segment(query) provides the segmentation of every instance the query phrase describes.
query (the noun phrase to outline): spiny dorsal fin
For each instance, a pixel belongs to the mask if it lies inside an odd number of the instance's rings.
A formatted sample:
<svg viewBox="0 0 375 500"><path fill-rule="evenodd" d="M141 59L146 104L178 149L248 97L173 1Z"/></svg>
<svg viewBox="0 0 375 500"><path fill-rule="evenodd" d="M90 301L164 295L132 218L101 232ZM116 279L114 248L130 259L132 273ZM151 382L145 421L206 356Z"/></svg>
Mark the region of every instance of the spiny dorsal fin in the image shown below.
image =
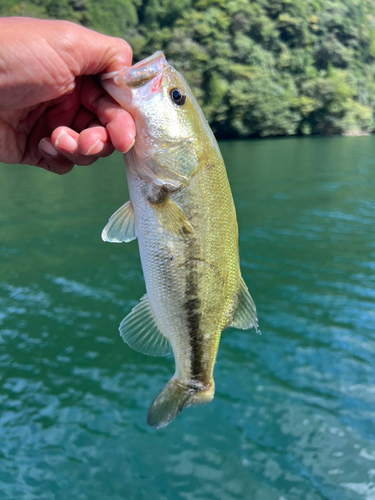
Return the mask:
<svg viewBox="0 0 375 500"><path fill-rule="evenodd" d="M240 281L240 285L238 295L238 299L237 306L232 319L228 325L235 328L244 329L249 329L255 327L257 333L260 333L258 327L258 320L256 314L256 308L254 302L241 275Z"/></svg>
<svg viewBox="0 0 375 500"><path fill-rule="evenodd" d="M135 218L133 206L130 199L111 216L101 235L103 241L117 243L133 241L136 237Z"/></svg>
<svg viewBox="0 0 375 500"><path fill-rule="evenodd" d="M162 227L167 231L180 237L189 238L194 234L194 230L183 211L175 202L170 199L168 195L165 195L159 202L150 202L153 209Z"/></svg>
<svg viewBox="0 0 375 500"><path fill-rule="evenodd" d="M170 345L168 340L160 330L156 323L154 315L151 309L147 293L140 300L140 301L123 320L120 325L119 330L122 338L129 346L138 351L153 356L166 356L170 351Z"/></svg>

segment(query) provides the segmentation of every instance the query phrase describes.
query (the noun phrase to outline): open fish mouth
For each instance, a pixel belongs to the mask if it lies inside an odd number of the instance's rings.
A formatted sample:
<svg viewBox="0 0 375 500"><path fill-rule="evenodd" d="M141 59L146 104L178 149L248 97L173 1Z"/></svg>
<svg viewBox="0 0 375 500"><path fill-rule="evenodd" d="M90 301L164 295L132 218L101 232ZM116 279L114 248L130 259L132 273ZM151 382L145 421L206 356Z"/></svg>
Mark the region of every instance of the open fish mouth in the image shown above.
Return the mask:
<svg viewBox="0 0 375 500"><path fill-rule="evenodd" d="M125 109L129 111L134 110L133 102L133 93L138 91L153 79L154 83L150 89L152 93L158 90L160 87L163 72L170 66L166 60L163 52L157 50L154 54L130 67L126 67L118 71L100 74L100 82L105 90ZM143 96L146 98L148 92Z"/></svg>
<svg viewBox="0 0 375 500"><path fill-rule="evenodd" d="M100 76L101 80L104 84L106 80L112 80L117 84L119 84L120 80L129 88L137 88L143 86L167 68L169 65L162 51L157 51L152 55L130 67L127 67L120 71L105 73Z"/></svg>
<svg viewBox="0 0 375 500"><path fill-rule="evenodd" d="M125 82L129 88L134 88L142 86L148 82L163 71L168 65L168 64L162 51L158 51L149 57L137 63L128 69L124 74Z"/></svg>

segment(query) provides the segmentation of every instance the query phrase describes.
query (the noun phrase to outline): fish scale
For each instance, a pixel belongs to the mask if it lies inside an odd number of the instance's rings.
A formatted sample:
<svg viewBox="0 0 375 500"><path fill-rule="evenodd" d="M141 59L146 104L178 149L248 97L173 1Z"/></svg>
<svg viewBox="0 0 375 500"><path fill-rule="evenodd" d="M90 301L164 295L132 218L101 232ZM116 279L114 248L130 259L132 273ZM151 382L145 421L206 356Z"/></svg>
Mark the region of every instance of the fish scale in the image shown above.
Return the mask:
<svg viewBox="0 0 375 500"><path fill-rule="evenodd" d="M120 334L130 346L150 355L165 355L169 344L172 348L176 365L175 374L151 405L147 422L154 427L165 427L184 407L210 401L214 395L213 374L221 333L229 325L245 329L257 326L256 309L241 275L238 250L238 234L235 209L224 163L218 145L200 109L184 79L165 59L164 55L160 51L149 58L118 73L102 76L102 86L136 119L137 137L132 151L124 155L129 188L130 200L112 216L102 234L105 241L129 241L137 237L147 293L136 307L125 317L120 326Z"/></svg>

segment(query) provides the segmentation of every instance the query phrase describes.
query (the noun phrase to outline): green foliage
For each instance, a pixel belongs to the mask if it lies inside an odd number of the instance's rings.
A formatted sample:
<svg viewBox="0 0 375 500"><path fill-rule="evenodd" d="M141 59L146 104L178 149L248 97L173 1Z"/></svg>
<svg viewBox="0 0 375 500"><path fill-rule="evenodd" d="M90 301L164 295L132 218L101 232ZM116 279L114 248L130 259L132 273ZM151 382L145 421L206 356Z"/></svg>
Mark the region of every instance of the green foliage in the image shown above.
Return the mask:
<svg viewBox="0 0 375 500"><path fill-rule="evenodd" d="M193 90L215 132L221 137L237 137L304 134L352 134L370 132L374 129L375 89L375 21L373 0L114 0L24 0L1 0L0 15L22 15L71 20L105 33L126 38L133 47L135 61L146 57L155 50L162 49L170 61L183 73Z"/></svg>
<svg viewBox="0 0 375 500"><path fill-rule="evenodd" d="M256 75L249 79L239 79L230 86L229 93L230 112L229 113L229 130L232 134L231 135L247 136L256 134L261 136L276 135L292 135L296 133L300 115L291 109L291 102L295 94L295 89L292 81L287 82L282 80L278 83L272 75L265 73ZM251 108L251 113L246 112Z"/></svg>
<svg viewBox="0 0 375 500"><path fill-rule="evenodd" d="M132 26L136 25L138 21L137 11L135 3L133 0L105 0L105 2L98 0L87 0L87 25L97 30L108 34L125 38L127 30ZM61 2L61 0L52 0L57 2ZM72 0L68 0L71 4Z"/></svg>

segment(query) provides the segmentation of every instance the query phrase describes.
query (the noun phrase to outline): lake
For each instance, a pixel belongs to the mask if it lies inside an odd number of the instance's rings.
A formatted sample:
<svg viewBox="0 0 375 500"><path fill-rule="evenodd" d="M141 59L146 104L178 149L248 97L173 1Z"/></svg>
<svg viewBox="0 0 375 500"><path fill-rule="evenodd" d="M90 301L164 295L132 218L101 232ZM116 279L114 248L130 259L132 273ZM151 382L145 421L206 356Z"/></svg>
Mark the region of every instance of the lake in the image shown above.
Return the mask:
<svg viewBox="0 0 375 500"><path fill-rule="evenodd" d="M156 430L145 424L149 404L175 371L173 357L153 358L131 350L119 337L118 324L145 292L137 242L119 245L101 242L100 233L110 215L128 199L122 155L114 155L91 167L78 167L63 178L29 166L0 166L0 499L87 500L97 499L125 500L245 500L375 500L375 477L375 137L354 138L301 138L221 142L238 215L242 273L257 306L261 334L227 328L222 337L215 371L216 395L211 404L187 408L166 429Z"/></svg>

